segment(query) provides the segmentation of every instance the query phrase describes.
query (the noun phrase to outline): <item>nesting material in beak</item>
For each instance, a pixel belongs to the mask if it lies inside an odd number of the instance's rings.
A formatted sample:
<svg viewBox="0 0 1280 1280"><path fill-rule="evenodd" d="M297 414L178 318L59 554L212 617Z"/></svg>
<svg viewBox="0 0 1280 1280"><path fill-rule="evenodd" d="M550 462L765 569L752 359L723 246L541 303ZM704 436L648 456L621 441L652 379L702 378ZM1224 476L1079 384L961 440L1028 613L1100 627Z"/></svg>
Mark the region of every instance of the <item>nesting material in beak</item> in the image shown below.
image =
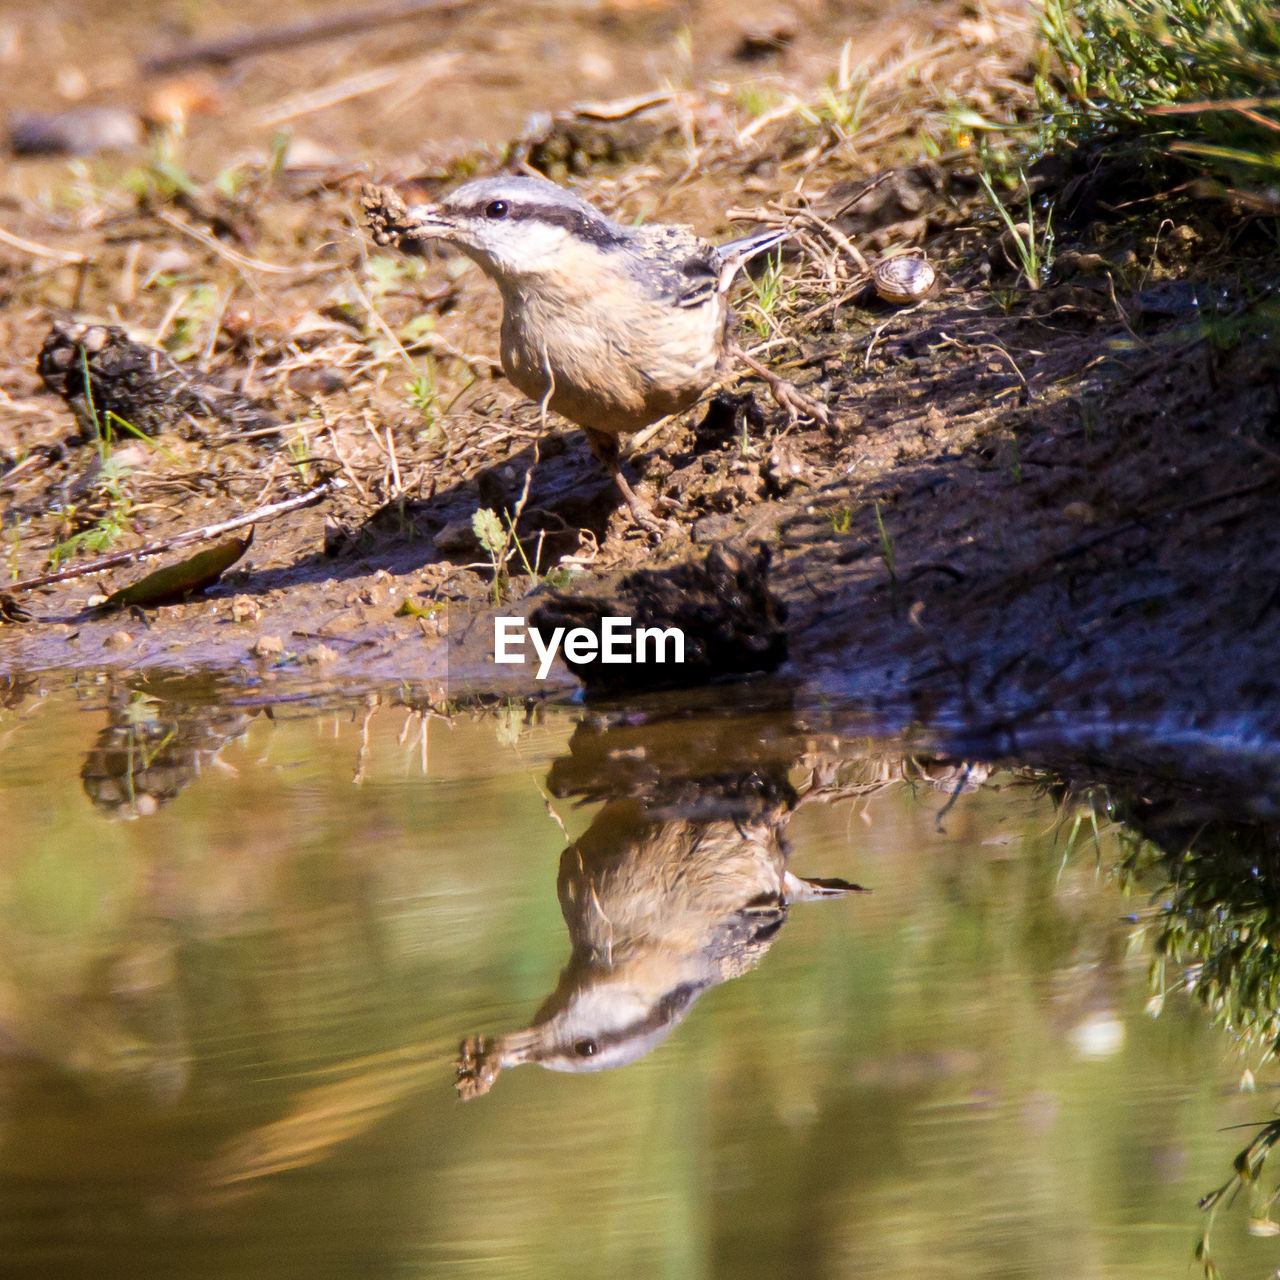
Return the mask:
<svg viewBox="0 0 1280 1280"><path fill-rule="evenodd" d="M398 192L389 187L366 184L362 190L361 202L372 237L377 244L395 246L411 253L425 241L442 237L452 230L452 224L438 212L438 206L427 204L409 206Z"/></svg>
<svg viewBox="0 0 1280 1280"><path fill-rule="evenodd" d="M534 1051L542 1039L536 1026L497 1037L471 1036L462 1041L456 1063L456 1089L461 1100L468 1101L488 1092L502 1069L533 1060Z"/></svg>
<svg viewBox="0 0 1280 1280"><path fill-rule="evenodd" d="M494 1052L492 1041L480 1036L473 1036L462 1040L456 1065L456 1090L461 1100L468 1101L485 1094L491 1089L502 1067L499 1054Z"/></svg>

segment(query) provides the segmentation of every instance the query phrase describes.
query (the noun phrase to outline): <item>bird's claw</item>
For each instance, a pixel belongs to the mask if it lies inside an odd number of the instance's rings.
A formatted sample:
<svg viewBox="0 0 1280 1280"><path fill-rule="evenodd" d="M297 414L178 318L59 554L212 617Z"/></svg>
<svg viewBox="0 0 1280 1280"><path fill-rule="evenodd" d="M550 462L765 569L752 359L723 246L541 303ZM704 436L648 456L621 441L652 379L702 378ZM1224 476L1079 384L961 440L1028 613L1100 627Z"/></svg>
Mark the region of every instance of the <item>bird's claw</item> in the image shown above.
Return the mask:
<svg viewBox="0 0 1280 1280"><path fill-rule="evenodd" d="M807 396L791 383L780 379L776 385L770 388L776 403L788 413L789 419L792 423L802 417L810 417L825 427L831 427L832 417L827 406Z"/></svg>
<svg viewBox="0 0 1280 1280"><path fill-rule="evenodd" d="M660 540L673 531L678 530L678 525L675 521L664 519L657 515L650 506L636 496L634 502L628 501L628 509L635 525L645 532L654 536Z"/></svg>
<svg viewBox="0 0 1280 1280"><path fill-rule="evenodd" d="M736 341L729 344L728 349L730 355L739 360L766 383L775 402L787 412L790 422L794 423L799 417L810 417L828 429L834 421L827 407L804 394L792 383L782 378L749 355Z"/></svg>

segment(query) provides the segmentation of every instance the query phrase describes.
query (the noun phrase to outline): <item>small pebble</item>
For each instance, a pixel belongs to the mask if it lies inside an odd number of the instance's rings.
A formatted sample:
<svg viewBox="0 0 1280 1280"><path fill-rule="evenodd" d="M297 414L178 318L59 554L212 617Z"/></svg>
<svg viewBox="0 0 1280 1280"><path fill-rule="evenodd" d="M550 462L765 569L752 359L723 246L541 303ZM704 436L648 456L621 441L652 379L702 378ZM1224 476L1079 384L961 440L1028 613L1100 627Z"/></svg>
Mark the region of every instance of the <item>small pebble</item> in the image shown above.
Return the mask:
<svg viewBox="0 0 1280 1280"><path fill-rule="evenodd" d="M289 374L287 381L291 391L302 396L321 396L331 394L341 390L346 384L342 375L332 368L313 365L295 370Z"/></svg>
<svg viewBox="0 0 1280 1280"><path fill-rule="evenodd" d="M255 598L243 595L238 595L232 600L231 611L233 621L240 623L248 621L255 621L261 616L261 607Z"/></svg>
<svg viewBox="0 0 1280 1280"><path fill-rule="evenodd" d="M10 117L8 135L9 148L17 155L91 155L104 151L127 151L139 146L144 138L142 123L135 113L123 107L98 106L76 108L57 113L19 112Z"/></svg>

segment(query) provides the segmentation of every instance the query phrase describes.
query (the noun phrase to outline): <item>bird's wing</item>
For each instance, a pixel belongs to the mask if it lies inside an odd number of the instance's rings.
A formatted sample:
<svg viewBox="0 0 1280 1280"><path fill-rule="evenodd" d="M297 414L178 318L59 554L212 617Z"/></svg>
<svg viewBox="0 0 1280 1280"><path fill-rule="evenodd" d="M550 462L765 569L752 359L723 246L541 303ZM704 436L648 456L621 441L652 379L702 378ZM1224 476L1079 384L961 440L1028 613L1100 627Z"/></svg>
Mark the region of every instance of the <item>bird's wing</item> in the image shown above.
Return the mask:
<svg viewBox="0 0 1280 1280"><path fill-rule="evenodd" d="M698 308L727 290L738 270L752 257L780 243L791 233L780 229L773 229L720 245L712 245L685 228L653 226L639 229L638 239L642 246L638 258L661 296L680 308Z"/></svg>
<svg viewBox="0 0 1280 1280"><path fill-rule="evenodd" d="M644 278L656 299L680 308L695 308L714 298L722 265L714 247L686 227L652 225L635 228L631 269Z"/></svg>
<svg viewBox="0 0 1280 1280"><path fill-rule="evenodd" d="M683 260L679 269L679 287L674 298L675 304L683 308L696 308L711 300L720 290L721 263L713 247L706 244L700 244L696 250Z"/></svg>

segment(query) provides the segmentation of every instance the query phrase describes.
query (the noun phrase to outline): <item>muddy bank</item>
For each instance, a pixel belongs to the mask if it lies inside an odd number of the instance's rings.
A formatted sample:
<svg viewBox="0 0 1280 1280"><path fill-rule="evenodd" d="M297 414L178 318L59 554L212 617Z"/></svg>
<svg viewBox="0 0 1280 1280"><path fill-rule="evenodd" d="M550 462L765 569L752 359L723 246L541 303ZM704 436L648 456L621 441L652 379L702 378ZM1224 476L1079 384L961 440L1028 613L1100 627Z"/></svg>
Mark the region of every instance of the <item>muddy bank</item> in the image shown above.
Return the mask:
<svg viewBox="0 0 1280 1280"><path fill-rule="evenodd" d="M908 40L849 14L805 15L802 57L779 50L758 80L564 116L506 153L576 187L619 217L689 222L716 239L778 216L803 227L778 276L745 282L737 302L744 343L832 410L834 427L789 420L749 377L670 424L632 453L630 473L671 523L658 546L633 527L578 431L539 428L536 411L493 373L498 302L491 287L454 257L415 262L374 253L356 217L360 173L248 169L234 198L205 186L123 200L99 190L89 216L60 220L21 204L16 231L79 264L3 249L4 406L0 411L7 571L19 578L45 569L52 554L89 556L106 522L123 548L244 512L336 476L344 487L325 504L261 525L250 553L200 600L100 618L85 606L145 570L135 568L24 595L31 622L0 627L0 669L210 667L288 683L417 683L537 692L525 669L491 664L492 615L530 612L553 590L608 596L626 572L683 565L717 543L770 546L772 588L787 610L788 676L815 698L860 698L896 721L957 720L1024 734L1050 724L1155 726L1235 739L1273 739L1280 729L1277 689L1280 413L1269 297L1277 272L1269 225L1225 204L1147 192L1132 210L1115 204L1111 176L1047 167L1036 175L1038 235L1052 214L1054 266L1027 278L981 188L973 135L956 123L955 99L978 104L993 125L1015 127L1031 108L1029 10L936 5ZM51 320L68 312L124 322L212 380L263 405L282 426L257 438L215 419L189 420L149 441L121 441L114 471L35 376L35 355ZM940 269L940 288L908 309L881 303L866 289L866 266L906 246L924 250ZM511 507L531 479L511 557L498 579L471 526L476 511ZM459 149L425 176L427 190L499 164L498 154ZM843 61L815 70L821 37L854 41Z"/></svg>

